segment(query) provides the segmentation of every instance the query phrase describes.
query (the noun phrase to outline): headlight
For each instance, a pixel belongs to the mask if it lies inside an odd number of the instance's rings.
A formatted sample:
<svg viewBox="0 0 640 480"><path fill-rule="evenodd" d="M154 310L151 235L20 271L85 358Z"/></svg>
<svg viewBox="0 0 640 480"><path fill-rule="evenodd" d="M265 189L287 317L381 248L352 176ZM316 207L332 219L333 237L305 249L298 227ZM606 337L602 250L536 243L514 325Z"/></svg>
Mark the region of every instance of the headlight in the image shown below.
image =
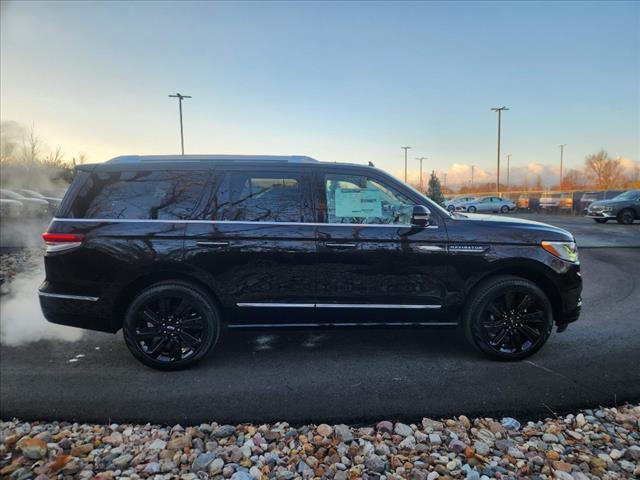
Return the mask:
<svg viewBox="0 0 640 480"><path fill-rule="evenodd" d="M569 262L576 263L578 262L578 256L577 245L573 242L552 242L544 241L540 244L546 251L557 257Z"/></svg>

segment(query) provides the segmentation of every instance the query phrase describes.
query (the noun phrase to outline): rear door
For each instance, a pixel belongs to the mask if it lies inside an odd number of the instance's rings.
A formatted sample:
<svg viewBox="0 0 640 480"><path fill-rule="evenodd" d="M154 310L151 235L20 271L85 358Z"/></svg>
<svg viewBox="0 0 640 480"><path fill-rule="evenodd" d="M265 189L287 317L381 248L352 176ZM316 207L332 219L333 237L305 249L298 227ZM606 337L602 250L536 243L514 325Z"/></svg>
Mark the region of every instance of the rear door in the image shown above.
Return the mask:
<svg viewBox="0 0 640 480"><path fill-rule="evenodd" d="M447 261L445 224L435 213L431 225L425 228L418 228L410 225L413 206L421 201L416 197L411 198L411 192L402 193L398 185L389 184L388 178L372 169L350 171L343 168L336 169L326 168L317 175L317 188L319 204L317 291L317 309L324 309L326 321L369 323L414 321L419 322L433 322L441 318L446 292ZM332 312L345 314L335 318ZM357 315L364 311L367 316Z"/></svg>
<svg viewBox="0 0 640 480"><path fill-rule="evenodd" d="M185 243L185 262L204 274L225 307L233 312L228 317L230 324L246 325L252 323L277 323L290 320L287 312L311 309L315 301L315 285L314 264L316 259L315 228L309 195L309 175L297 168L258 166L241 168L232 166L226 169L216 169L214 175L215 181L198 208L198 213L187 229ZM304 317L294 316L293 321L303 321ZM267 317L268 312L276 315Z"/></svg>

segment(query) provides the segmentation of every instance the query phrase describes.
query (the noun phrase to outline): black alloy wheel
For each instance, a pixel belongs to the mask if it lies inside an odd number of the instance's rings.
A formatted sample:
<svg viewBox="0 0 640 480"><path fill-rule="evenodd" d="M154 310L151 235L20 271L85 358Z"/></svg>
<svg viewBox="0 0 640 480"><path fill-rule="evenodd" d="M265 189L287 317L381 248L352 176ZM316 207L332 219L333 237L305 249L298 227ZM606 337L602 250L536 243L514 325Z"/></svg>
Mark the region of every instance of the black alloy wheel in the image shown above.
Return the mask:
<svg viewBox="0 0 640 480"><path fill-rule="evenodd" d="M505 205L503 205L500 210L501 213L505 214L509 211L509 207Z"/></svg>
<svg viewBox="0 0 640 480"><path fill-rule="evenodd" d="M477 210L478 209L474 206L469 206L467 209L468 212L471 213L475 213Z"/></svg>
<svg viewBox="0 0 640 480"><path fill-rule="evenodd" d="M618 222L619 223L628 225L633 223L635 216L633 211L629 209L625 209L619 213L617 220Z"/></svg>
<svg viewBox="0 0 640 480"><path fill-rule="evenodd" d="M196 362L205 356L211 349L217 340L219 332L219 315L216 307L207 294L191 284L180 282L164 282L147 288L136 297L128 309L123 327L124 338L129 349L136 358L146 365L160 370L173 370L183 368Z"/></svg>
<svg viewBox="0 0 640 480"><path fill-rule="evenodd" d="M530 356L542 347L550 335L553 324L553 315L551 305L546 295L536 284L523 278L508 276L499 276L488 279L476 289L466 310L465 317L465 332L469 341L489 357L502 360L519 360Z"/></svg>

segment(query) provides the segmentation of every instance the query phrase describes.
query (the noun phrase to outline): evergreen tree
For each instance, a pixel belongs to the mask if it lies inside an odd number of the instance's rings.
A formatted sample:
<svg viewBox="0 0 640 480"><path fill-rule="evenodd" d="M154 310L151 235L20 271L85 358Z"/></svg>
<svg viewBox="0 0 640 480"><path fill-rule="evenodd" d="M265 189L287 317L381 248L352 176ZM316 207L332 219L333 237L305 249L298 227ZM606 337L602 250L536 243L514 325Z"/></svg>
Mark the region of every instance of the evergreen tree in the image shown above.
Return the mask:
<svg viewBox="0 0 640 480"><path fill-rule="evenodd" d="M441 190L441 186L440 181L436 175L433 170L429 179L427 191L427 196L440 205L444 205L444 197Z"/></svg>

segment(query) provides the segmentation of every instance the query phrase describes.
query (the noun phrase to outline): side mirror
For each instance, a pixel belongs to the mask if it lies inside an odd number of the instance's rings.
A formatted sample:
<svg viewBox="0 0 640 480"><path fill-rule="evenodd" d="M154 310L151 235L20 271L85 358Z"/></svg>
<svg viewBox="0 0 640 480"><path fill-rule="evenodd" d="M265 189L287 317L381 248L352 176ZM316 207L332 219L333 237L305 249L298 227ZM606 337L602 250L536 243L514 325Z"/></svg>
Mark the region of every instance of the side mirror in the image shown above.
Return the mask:
<svg viewBox="0 0 640 480"><path fill-rule="evenodd" d="M430 210L426 206L420 205L415 205L413 208L411 223L416 226L421 227L425 227L429 225L431 214Z"/></svg>

